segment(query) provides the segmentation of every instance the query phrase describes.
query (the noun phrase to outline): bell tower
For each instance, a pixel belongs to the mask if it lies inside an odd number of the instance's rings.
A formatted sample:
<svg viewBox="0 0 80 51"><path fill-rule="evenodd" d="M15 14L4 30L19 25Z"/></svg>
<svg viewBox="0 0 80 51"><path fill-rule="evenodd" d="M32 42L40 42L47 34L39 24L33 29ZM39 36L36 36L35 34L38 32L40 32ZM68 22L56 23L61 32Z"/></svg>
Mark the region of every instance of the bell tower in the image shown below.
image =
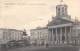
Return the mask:
<svg viewBox="0 0 80 51"><path fill-rule="evenodd" d="M63 2L65 1L61 0L59 5L56 6L56 17L60 18L63 17L69 18L67 8L69 7Z"/></svg>

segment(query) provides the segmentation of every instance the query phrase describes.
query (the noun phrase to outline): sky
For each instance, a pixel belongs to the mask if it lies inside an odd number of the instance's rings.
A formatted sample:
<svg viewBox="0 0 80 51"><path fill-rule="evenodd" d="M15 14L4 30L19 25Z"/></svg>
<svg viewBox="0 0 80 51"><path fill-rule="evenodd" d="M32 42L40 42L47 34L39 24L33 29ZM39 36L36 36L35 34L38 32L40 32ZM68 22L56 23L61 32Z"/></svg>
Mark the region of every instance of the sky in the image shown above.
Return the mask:
<svg viewBox="0 0 80 51"><path fill-rule="evenodd" d="M56 5L60 4L60 0L0 0L0 28L4 28L19 29L23 29L21 30L25 29L28 30L33 29L39 26L41 27L45 27L47 25L48 21L50 21L52 17L55 17L56 13L55 15L56 11L55 12L56 8ZM68 14L71 15L72 18L75 18L75 16L80 19L79 16L80 18L80 13L79 15L80 11L80 0L64 0L64 3L68 5Z"/></svg>

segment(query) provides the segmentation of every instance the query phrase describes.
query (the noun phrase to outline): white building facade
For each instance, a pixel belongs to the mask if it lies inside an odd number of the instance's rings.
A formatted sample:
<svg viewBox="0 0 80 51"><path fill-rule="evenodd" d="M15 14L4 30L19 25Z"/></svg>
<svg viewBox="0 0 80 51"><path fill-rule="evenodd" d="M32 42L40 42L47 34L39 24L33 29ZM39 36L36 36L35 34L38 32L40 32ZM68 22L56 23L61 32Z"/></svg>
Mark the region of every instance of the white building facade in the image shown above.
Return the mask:
<svg viewBox="0 0 80 51"><path fill-rule="evenodd" d="M4 44L10 41L14 40L18 41L16 40L22 40L23 36L23 31L22 30L10 29L0 28L0 44Z"/></svg>
<svg viewBox="0 0 80 51"><path fill-rule="evenodd" d="M30 33L31 31L31 39L32 43L36 43L39 44L44 43L44 44L48 42L48 29L46 28L39 28L35 29L31 29Z"/></svg>
<svg viewBox="0 0 80 51"><path fill-rule="evenodd" d="M73 29L71 34L72 34L71 38L73 46L74 45L79 45L80 47L80 23L77 24L73 26L75 27L71 28Z"/></svg>

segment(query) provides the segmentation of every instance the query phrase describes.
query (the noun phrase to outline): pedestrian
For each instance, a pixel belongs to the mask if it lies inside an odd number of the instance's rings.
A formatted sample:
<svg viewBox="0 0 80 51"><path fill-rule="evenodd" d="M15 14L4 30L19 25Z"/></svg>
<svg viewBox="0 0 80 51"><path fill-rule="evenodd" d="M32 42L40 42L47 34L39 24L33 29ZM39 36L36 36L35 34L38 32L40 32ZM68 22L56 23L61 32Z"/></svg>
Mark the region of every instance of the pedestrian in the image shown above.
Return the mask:
<svg viewBox="0 0 80 51"><path fill-rule="evenodd" d="M49 46L48 42L46 45L46 48L50 47Z"/></svg>

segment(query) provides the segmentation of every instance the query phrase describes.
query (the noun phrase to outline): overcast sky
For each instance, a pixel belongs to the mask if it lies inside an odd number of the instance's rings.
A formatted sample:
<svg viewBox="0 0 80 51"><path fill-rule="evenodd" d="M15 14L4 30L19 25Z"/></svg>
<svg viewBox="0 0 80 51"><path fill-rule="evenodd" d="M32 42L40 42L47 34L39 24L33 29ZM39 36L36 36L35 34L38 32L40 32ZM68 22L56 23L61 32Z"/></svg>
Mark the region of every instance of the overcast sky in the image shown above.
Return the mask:
<svg viewBox="0 0 80 51"><path fill-rule="evenodd" d="M48 22L48 20L51 20L51 17L56 15L54 14L56 13L55 10L55 8L57 4L60 4L60 0L0 0L0 27L5 28L11 28L20 29L24 29L24 28L28 30L34 28L38 26L45 26ZM73 19L76 15L79 19L80 15L80 0L64 0L64 3L68 5L68 9L69 15L73 16L72 17Z"/></svg>

